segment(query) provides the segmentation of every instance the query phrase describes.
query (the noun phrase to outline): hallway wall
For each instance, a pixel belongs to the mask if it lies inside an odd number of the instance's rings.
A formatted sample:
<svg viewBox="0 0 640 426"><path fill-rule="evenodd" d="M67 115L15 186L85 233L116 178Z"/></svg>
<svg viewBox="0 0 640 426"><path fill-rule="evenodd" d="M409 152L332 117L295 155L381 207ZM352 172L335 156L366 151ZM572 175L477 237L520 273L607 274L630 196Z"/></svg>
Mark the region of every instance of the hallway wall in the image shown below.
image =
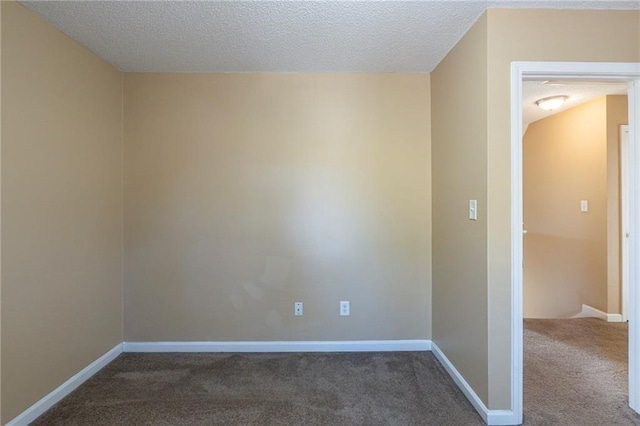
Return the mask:
<svg viewBox="0 0 640 426"><path fill-rule="evenodd" d="M528 232L524 237L524 256L525 260L523 293L525 318L566 318L580 312L583 303L607 312L607 102L605 96L532 123L523 138L523 206L525 228ZM581 212L581 200L588 201L588 212Z"/></svg>

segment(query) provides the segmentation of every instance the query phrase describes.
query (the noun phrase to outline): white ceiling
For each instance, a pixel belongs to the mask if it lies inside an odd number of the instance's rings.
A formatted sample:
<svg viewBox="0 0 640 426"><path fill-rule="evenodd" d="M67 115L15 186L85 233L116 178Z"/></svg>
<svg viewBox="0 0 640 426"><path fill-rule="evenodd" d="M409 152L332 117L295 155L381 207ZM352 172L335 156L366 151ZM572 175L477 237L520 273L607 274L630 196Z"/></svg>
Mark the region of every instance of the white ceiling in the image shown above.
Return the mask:
<svg viewBox="0 0 640 426"><path fill-rule="evenodd" d="M495 1L480 0L466 1L457 0L423 1L105 1L20 1L24 5L122 71L137 72L431 72L487 7L606 9L640 9L640 1L581 1L577 0Z"/></svg>
<svg viewBox="0 0 640 426"><path fill-rule="evenodd" d="M598 97L606 95L623 95L628 93L627 83L599 81L551 80L547 82L543 81L523 81L523 128L535 121L563 111ZM565 95L569 97L565 103L559 108L553 111L544 111L535 104L536 101L542 98L559 95Z"/></svg>

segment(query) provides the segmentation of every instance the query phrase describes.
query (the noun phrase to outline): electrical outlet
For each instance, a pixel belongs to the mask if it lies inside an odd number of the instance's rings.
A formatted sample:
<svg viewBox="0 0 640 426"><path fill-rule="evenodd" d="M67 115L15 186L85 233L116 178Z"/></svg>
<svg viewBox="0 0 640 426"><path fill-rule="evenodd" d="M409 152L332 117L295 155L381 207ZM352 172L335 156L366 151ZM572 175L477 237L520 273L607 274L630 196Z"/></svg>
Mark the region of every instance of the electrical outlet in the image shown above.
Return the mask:
<svg viewBox="0 0 640 426"><path fill-rule="evenodd" d="M340 315L343 316L349 316L350 314L350 302L348 301L340 301Z"/></svg>
<svg viewBox="0 0 640 426"><path fill-rule="evenodd" d="M297 316L303 316L303 302L295 302L294 305L294 315Z"/></svg>

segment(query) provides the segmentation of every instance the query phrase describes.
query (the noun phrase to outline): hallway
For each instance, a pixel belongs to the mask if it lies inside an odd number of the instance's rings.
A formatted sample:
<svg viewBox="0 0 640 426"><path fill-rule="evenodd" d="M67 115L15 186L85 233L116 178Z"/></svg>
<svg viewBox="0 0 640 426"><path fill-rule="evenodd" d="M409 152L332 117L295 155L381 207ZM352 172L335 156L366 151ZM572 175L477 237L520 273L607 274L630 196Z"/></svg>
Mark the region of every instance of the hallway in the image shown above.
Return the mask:
<svg viewBox="0 0 640 426"><path fill-rule="evenodd" d="M524 423L528 425L599 425L603 424L620 425L640 425L640 415L635 414L628 406L628 371L627 367L628 323L610 323L594 318L575 319L524 319Z"/></svg>

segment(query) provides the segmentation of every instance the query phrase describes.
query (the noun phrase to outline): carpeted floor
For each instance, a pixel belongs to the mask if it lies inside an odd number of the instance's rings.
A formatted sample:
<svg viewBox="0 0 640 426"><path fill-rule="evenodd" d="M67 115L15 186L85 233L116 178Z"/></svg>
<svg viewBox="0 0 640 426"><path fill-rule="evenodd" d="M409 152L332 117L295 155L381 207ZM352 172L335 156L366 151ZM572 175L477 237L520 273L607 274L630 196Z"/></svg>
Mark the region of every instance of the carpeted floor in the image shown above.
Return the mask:
<svg viewBox="0 0 640 426"><path fill-rule="evenodd" d="M628 371L627 367L628 327L627 323L610 323L594 318L574 319L526 319L524 323L524 421L526 425L640 425L640 416L628 408Z"/></svg>
<svg viewBox="0 0 640 426"><path fill-rule="evenodd" d="M124 354L37 420L36 425L330 425L484 425L481 419L430 352L391 352L384 353L308 354Z"/></svg>
<svg viewBox="0 0 640 426"><path fill-rule="evenodd" d="M483 425L482 420L430 352L389 352L380 353L284 354L123 354L35 422L35 425L355 425ZM524 320L524 425L640 425L640 417L628 407L627 346L627 325L588 318L564 320Z"/></svg>

